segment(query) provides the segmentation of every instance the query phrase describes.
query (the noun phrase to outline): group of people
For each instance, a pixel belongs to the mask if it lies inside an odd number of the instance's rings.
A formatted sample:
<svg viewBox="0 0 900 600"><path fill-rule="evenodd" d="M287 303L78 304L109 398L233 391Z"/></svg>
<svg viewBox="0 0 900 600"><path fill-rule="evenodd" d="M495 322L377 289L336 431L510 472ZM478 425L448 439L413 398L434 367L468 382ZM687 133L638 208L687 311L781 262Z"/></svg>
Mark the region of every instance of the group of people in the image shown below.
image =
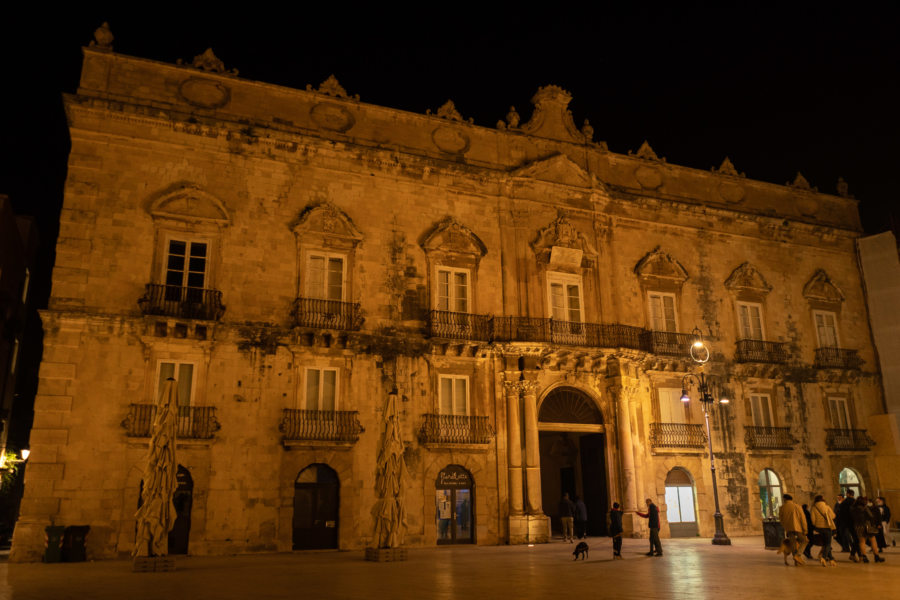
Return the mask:
<svg viewBox="0 0 900 600"><path fill-rule="evenodd" d="M587 538L587 510L583 501L576 494L574 503L569 497L568 493L564 493L559 505L559 510L562 526L564 541L574 542L575 537L582 539ZM658 508L650 498L646 499L647 508L646 512L635 511L637 515L648 519L648 523L650 535L650 550L646 556L663 556L659 535L660 521ZM621 554L623 531L622 512L618 502L614 502L608 518L608 533L613 541L613 559L623 559Z"/></svg>
<svg viewBox="0 0 900 600"><path fill-rule="evenodd" d="M575 495L575 501L570 499L568 493L564 493L558 507L562 525L564 541L574 542L574 538L583 539L587 537L587 509L585 504L579 496Z"/></svg>
<svg viewBox="0 0 900 600"><path fill-rule="evenodd" d="M881 553L889 544L894 545L890 530L891 513L882 496L871 502L865 497L855 498L854 491L848 490L846 496L840 495L833 508L826 503L822 494L815 497L812 508L795 503L790 494L785 494L780 512L780 520L787 539L792 543L791 549L795 565L805 564L804 557L812 559L811 550L814 545L822 546L818 558L822 566L836 566L832 548L832 537L834 533L843 552L849 552L851 561L869 563L866 546L870 547L875 562L886 562Z"/></svg>

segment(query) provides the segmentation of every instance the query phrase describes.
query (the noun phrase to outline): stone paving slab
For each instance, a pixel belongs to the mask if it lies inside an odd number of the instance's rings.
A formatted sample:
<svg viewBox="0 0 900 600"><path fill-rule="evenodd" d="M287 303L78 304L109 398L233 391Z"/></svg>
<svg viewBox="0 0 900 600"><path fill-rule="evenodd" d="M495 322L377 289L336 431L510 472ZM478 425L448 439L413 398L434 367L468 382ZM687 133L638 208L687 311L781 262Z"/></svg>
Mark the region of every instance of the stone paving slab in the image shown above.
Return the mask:
<svg viewBox="0 0 900 600"><path fill-rule="evenodd" d="M403 599L558 598L674 599L809 598L894 598L900 586L900 547L887 550L885 564L857 564L849 562L846 554L836 554L839 566L829 569L812 562L803 567L784 566L781 556L763 549L762 537L735 538L731 547L712 547L709 539L663 540L664 557L646 557L647 540L624 540L624 561L612 561L610 538L590 538L591 551L588 560L573 562L571 553L573 545L560 542L533 546L503 546L447 547L409 550L409 560L401 563L366 563L361 552L314 552L216 557L179 557L175 573L132 573L130 561L109 561L69 564L40 564L0 563L0 599L31 600L77 600L218 599Z"/></svg>

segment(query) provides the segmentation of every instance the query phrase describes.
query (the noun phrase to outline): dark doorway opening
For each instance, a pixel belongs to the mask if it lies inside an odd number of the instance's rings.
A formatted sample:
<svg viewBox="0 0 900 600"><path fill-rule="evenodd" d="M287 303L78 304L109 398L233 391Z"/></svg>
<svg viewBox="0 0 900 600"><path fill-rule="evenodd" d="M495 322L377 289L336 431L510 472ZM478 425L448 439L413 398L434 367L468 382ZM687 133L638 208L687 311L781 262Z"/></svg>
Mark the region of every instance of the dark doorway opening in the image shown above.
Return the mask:
<svg viewBox="0 0 900 600"><path fill-rule="evenodd" d="M302 470L298 475L295 481L293 515L293 550L338 548L339 483L336 471L323 464L313 464Z"/></svg>
<svg viewBox="0 0 900 600"><path fill-rule="evenodd" d="M176 473L176 487L173 494L173 501L176 516L173 528L168 535L167 549L169 554L188 554L192 504L193 500L193 481L188 469L179 464ZM142 507L143 480L139 483L138 508Z"/></svg>

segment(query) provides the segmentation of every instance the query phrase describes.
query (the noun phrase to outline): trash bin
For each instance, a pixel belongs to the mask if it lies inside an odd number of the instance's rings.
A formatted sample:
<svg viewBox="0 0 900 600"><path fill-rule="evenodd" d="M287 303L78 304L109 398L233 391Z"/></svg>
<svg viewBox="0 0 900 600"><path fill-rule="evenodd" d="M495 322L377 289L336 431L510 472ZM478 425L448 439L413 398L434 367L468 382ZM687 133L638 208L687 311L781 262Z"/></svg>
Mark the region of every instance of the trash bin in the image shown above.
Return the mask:
<svg viewBox="0 0 900 600"><path fill-rule="evenodd" d="M67 526L65 530L63 539L61 556L63 562L81 562L86 560L86 553L85 540L91 526Z"/></svg>
<svg viewBox="0 0 900 600"><path fill-rule="evenodd" d="M61 526L47 526L45 529L45 551L43 561L49 563L60 562L61 558L61 551L65 527Z"/></svg>
<svg viewBox="0 0 900 600"><path fill-rule="evenodd" d="M763 520L763 531L765 547L767 549L778 549L781 543L785 538L784 530L779 520Z"/></svg>

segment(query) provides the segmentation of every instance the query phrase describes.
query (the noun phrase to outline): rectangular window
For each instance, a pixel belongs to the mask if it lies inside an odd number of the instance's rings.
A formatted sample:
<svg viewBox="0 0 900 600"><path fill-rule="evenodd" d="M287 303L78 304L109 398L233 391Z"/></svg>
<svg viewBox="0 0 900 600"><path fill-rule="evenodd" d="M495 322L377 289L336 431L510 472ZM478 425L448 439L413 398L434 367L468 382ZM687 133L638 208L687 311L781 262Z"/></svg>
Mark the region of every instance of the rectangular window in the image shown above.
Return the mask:
<svg viewBox="0 0 900 600"><path fill-rule="evenodd" d="M306 368L306 379L305 410L333 411L336 409L336 404L338 380L338 370L331 368Z"/></svg>
<svg viewBox="0 0 900 600"><path fill-rule="evenodd" d="M675 312L675 298L674 294L653 293L649 294L651 325L651 329L655 331L673 332L677 332L677 326Z"/></svg>
<svg viewBox="0 0 900 600"><path fill-rule="evenodd" d="M308 255L307 261L306 284L305 296L314 299L341 301L344 299L344 277L345 259L342 255L323 254L318 253Z"/></svg>
<svg viewBox="0 0 900 600"><path fill-rule="evenodd" d="M165 381L170 377L175 379L178 398L178 403L179 407L185 409L193 404L193 378L194 364L185 362L160 361L159 365L158 380L155 399L153 399L154 403L158 401L159 396L162 392Z"/></svg>
<svg viewBox="0 0 900 600"><path fill-rule="evenodd" d="M441 414L454 415L465 415L469 414L468 398L468 377L464 376L458 376L442 375L439 379L439 405Z"/></svg>
<svg viewBox="0 0 900 600"><path fill-rule="evenodd" d="M751 414L754 426L763 427L774 427L774 414L772 408L770 395L766 394L750 394Z"/></svg>
<svg viewBox="0 0 900 600"><path fill-rule="evenodd" d="M671 388L658 388L660 423L687 423L685 404L681 401L681 389Z"/></svg>
<svg viewBox="0 0 900 600"><path fill-rule="evenodd" d="M437 310L465 313L469 313L469 271L462 269L454 269L442 267L437 269Z"/></svg>
<svg viewBox="0 0 900 600"><path fill-rule="evenodd" d="M165 282L167 286L198 288L204 288L206 280L206 271L208 255L208 244L204 242L197 242L178 240L169 240L166 265Z"/></svg>
<svg viewBox="0 0 900 600"><path fill-rule="evenodd" d="M762 340L764 339L763 323L761 313L761 305L748 303L739 303L738 308L740 323L741 339Z"/></svg>
<svg viewBox="0 0 900 600"><path fill-rule="evenodd" d="M839 347L837 333L836 320L836 316L834 312L814 311L814 316L818 341L820 348L835 348Z"/></svg>
<svg viewBox="0 0 900 600"><path fill-rule="evenodd" d="M833 426L838 429L851 429L851 423L847 398L831 396L827 398Z"/></svg>
<svg viewBox="0 0 900 600"><path fill-rule="evenodd" d="M577 276L558 273L548 273L550 316L555 320L574 322L578 323L583 322L581 283L581 278Z"/></svg>

